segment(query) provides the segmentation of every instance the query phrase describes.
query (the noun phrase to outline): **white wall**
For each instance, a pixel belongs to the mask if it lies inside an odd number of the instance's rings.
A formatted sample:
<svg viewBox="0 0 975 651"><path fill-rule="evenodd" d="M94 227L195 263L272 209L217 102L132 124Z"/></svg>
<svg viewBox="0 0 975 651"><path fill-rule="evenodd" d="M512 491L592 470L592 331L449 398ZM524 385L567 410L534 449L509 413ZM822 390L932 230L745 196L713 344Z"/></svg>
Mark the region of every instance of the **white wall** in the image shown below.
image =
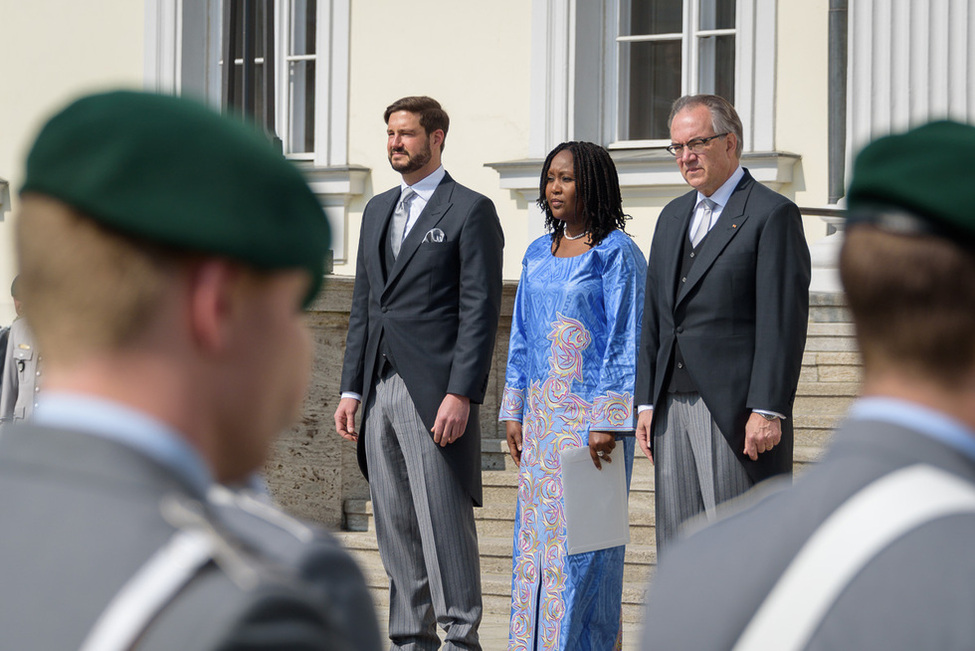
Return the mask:
<svg viewBox="0 0 975 651"><path fill-rule="evenodd" d="M794 182L781 190L801 207L824 208L828 203L828 0L781 0L778 5L778 50L776 84L776 149L800 154L802 158L794 170ZM805 217L804 223L807 239L811 244L825 235L825 224L819 217Z"/></svg>
<svg viewBox="0 0 975 651"><path fill-rule="evenodd" d="M497 0L481 3L418 0L407 3L393 3L386 0L356 0L352 3L349 162L371 168L365 196L354 200L349 209L347 237L352 259L357 244L362 211L368 198L399 183L399 176L390 168L386 155L385 125L382 118L385 107L404 95L429 95L441 102L451 119L444 155L444 167L457 181L493 199L506 230L505 277L517 278L526 242L523 220L527 213L508 190L500 190L498 175L484 163L527 157L528 146L530 70L530 3L520 0ZM335 267L337 274L354 274L353 263Z"/></svg>
<svg viewBox="0 0 975 651"><path fill-rule="evenodd" d="M86 0L79 2L60 0L0 0L0 177L9 181L13 211L3 213L0 223L0 324L8 324L15 314L8 290L16 270L11 239L17 204L16 192L23 180L23 162L28 148L39 127L50 115L73 97L93 89L118 86L141 87L143 74L143 3L136 0Z"/></svg>

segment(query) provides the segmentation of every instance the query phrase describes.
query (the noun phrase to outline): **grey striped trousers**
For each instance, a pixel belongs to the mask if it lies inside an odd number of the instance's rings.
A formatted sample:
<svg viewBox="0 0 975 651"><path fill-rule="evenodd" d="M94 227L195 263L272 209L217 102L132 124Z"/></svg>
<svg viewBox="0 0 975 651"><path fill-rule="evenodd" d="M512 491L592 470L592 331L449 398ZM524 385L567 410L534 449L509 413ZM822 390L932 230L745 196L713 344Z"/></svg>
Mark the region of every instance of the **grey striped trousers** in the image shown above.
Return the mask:
<svg viewBox="0 0 975 651"><path fill-rule="evenodd" d="M482 614L479 556L472 499L460 483L424 425L400 376L389 370L376 384L366 413L365 446L379 550L390 582L389 635L392 649L433 650L440 648L437 625L445 630L444 649L480 649L477 630Z"/></svg>
<svg viewBox="0 0 975 651"><path fill-rule="evenodd" d="M655 427L654 443L655 501L655 526L658 557L663 554L679 533L680 526L692 518L703 513L709 519L713 519L716 506L747 491L754 484L722 434L700 395L695 393L669 393L666 398L663 410L655 410L654 419L661 418Z"/></svg>

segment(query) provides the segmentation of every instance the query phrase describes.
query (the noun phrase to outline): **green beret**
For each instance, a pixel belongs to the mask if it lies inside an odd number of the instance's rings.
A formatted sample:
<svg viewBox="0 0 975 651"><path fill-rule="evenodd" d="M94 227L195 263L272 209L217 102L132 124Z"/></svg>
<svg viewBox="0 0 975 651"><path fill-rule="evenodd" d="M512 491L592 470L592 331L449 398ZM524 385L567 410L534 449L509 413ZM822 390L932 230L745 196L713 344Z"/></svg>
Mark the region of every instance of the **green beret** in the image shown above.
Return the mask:
<svg viewBox="0 0 975 651"><path fill-rule="evenodd" d="M950 121L939 121L927 124L904 133L880 138L866 146L856 158L847 198L849 223L870 222L903 232L920 232L969 241L975 240L975 176L971 170L975 157L975 127Z"/></svg>
<svg viewBox="0 0 975 651"><path fill-rule="evenodd" d="M322 283L325 257L330 246L330 230L321 206L296 167L284 158L255 127L220 115L194 101L177 97L129 91L119 91L80 98L48 121L39 134L27 158L26 179L20 193L37 193L58 199L118 232L177 249L231 258L259 270L306 269L313 279L306 305L314 298Z"/></svg>

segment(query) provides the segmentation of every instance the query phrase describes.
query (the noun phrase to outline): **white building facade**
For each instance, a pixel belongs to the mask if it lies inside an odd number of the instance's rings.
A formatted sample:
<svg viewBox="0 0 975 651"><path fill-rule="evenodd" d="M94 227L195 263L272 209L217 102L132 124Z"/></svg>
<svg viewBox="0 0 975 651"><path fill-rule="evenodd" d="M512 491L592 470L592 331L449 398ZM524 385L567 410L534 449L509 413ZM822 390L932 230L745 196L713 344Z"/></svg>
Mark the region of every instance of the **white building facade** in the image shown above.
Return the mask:
<svg viewBox="0 0 975 651"><path fill-rule="evenodd" d="M671 100L684 93L715 92L731 98L744 121L744 165L762 182L811 210L830 206L829 170L839 165L830 152L830 118L845 113L840 148L844 165L869 138L941 116L975 123L975 9L968 0L502 0L481 4L429 0L401 3L384 0L272 0L259 13L274 18L267 47L253 53L254 65L274 67L273 90L258 111L272 110L282 151L303 168L333 228L333 273L353 275L360 218L367 199L399 182L386 161L383 110L391 101L408 94L427 94L440 100L453 119L443 159L448 170L460 182L488 195L496 203L506 236L505 277L515 280L526 245L543 230L536 204L541 159L563 140L591 140L609 148L618 164L626 210L633 218L627 229L646 254L659 209L686 188L669 153L666 120ZM92 0L84 2L0 0L0 281L8 287L15 269L10 242L25 149L44 118L75 94L98 88L128 86L196 96L215 106L221 105L225 6L223 0ZM829 27L837 17L845 28L842 88L829 76L839 33ZM826 223L810 214L804 222L811 245L827 234ZM0 317L12 318L10 299L0 290Z"/></svg>

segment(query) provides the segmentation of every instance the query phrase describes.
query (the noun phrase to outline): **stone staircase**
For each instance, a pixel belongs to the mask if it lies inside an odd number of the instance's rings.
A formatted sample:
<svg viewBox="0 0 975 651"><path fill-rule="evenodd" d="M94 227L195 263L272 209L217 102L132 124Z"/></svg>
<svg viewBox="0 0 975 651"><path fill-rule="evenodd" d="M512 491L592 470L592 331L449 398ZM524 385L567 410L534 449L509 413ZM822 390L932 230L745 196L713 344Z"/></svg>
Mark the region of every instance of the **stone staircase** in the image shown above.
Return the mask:
<svg viewBox="0 0 975 651"><path fill-rule="evenodd" d="M809 328L795 407L795 466L797 474L820 457L831 436L831 430L846 411L857 393L860 379L860 365L853 334L853 328L838 297L830 295L812 295ZM493 617L502 628L506 624L510 600L512 536L517 486L517 469L509 457L504 439L486 438L482 443L484 506L475 510L480 546L485 622ZM629 501L631 541L626 550L624 577L623 612L624 628L635 630L641 618L645 591L656 563L654 520L654 496L653 467L637 448ZM371 502L365 500L345 500L345 530L338 535L364 568L382 621L388 606L388 581L379 558L372 522ZM635 636L630 634L628 642L633 643Z"/></svg>

